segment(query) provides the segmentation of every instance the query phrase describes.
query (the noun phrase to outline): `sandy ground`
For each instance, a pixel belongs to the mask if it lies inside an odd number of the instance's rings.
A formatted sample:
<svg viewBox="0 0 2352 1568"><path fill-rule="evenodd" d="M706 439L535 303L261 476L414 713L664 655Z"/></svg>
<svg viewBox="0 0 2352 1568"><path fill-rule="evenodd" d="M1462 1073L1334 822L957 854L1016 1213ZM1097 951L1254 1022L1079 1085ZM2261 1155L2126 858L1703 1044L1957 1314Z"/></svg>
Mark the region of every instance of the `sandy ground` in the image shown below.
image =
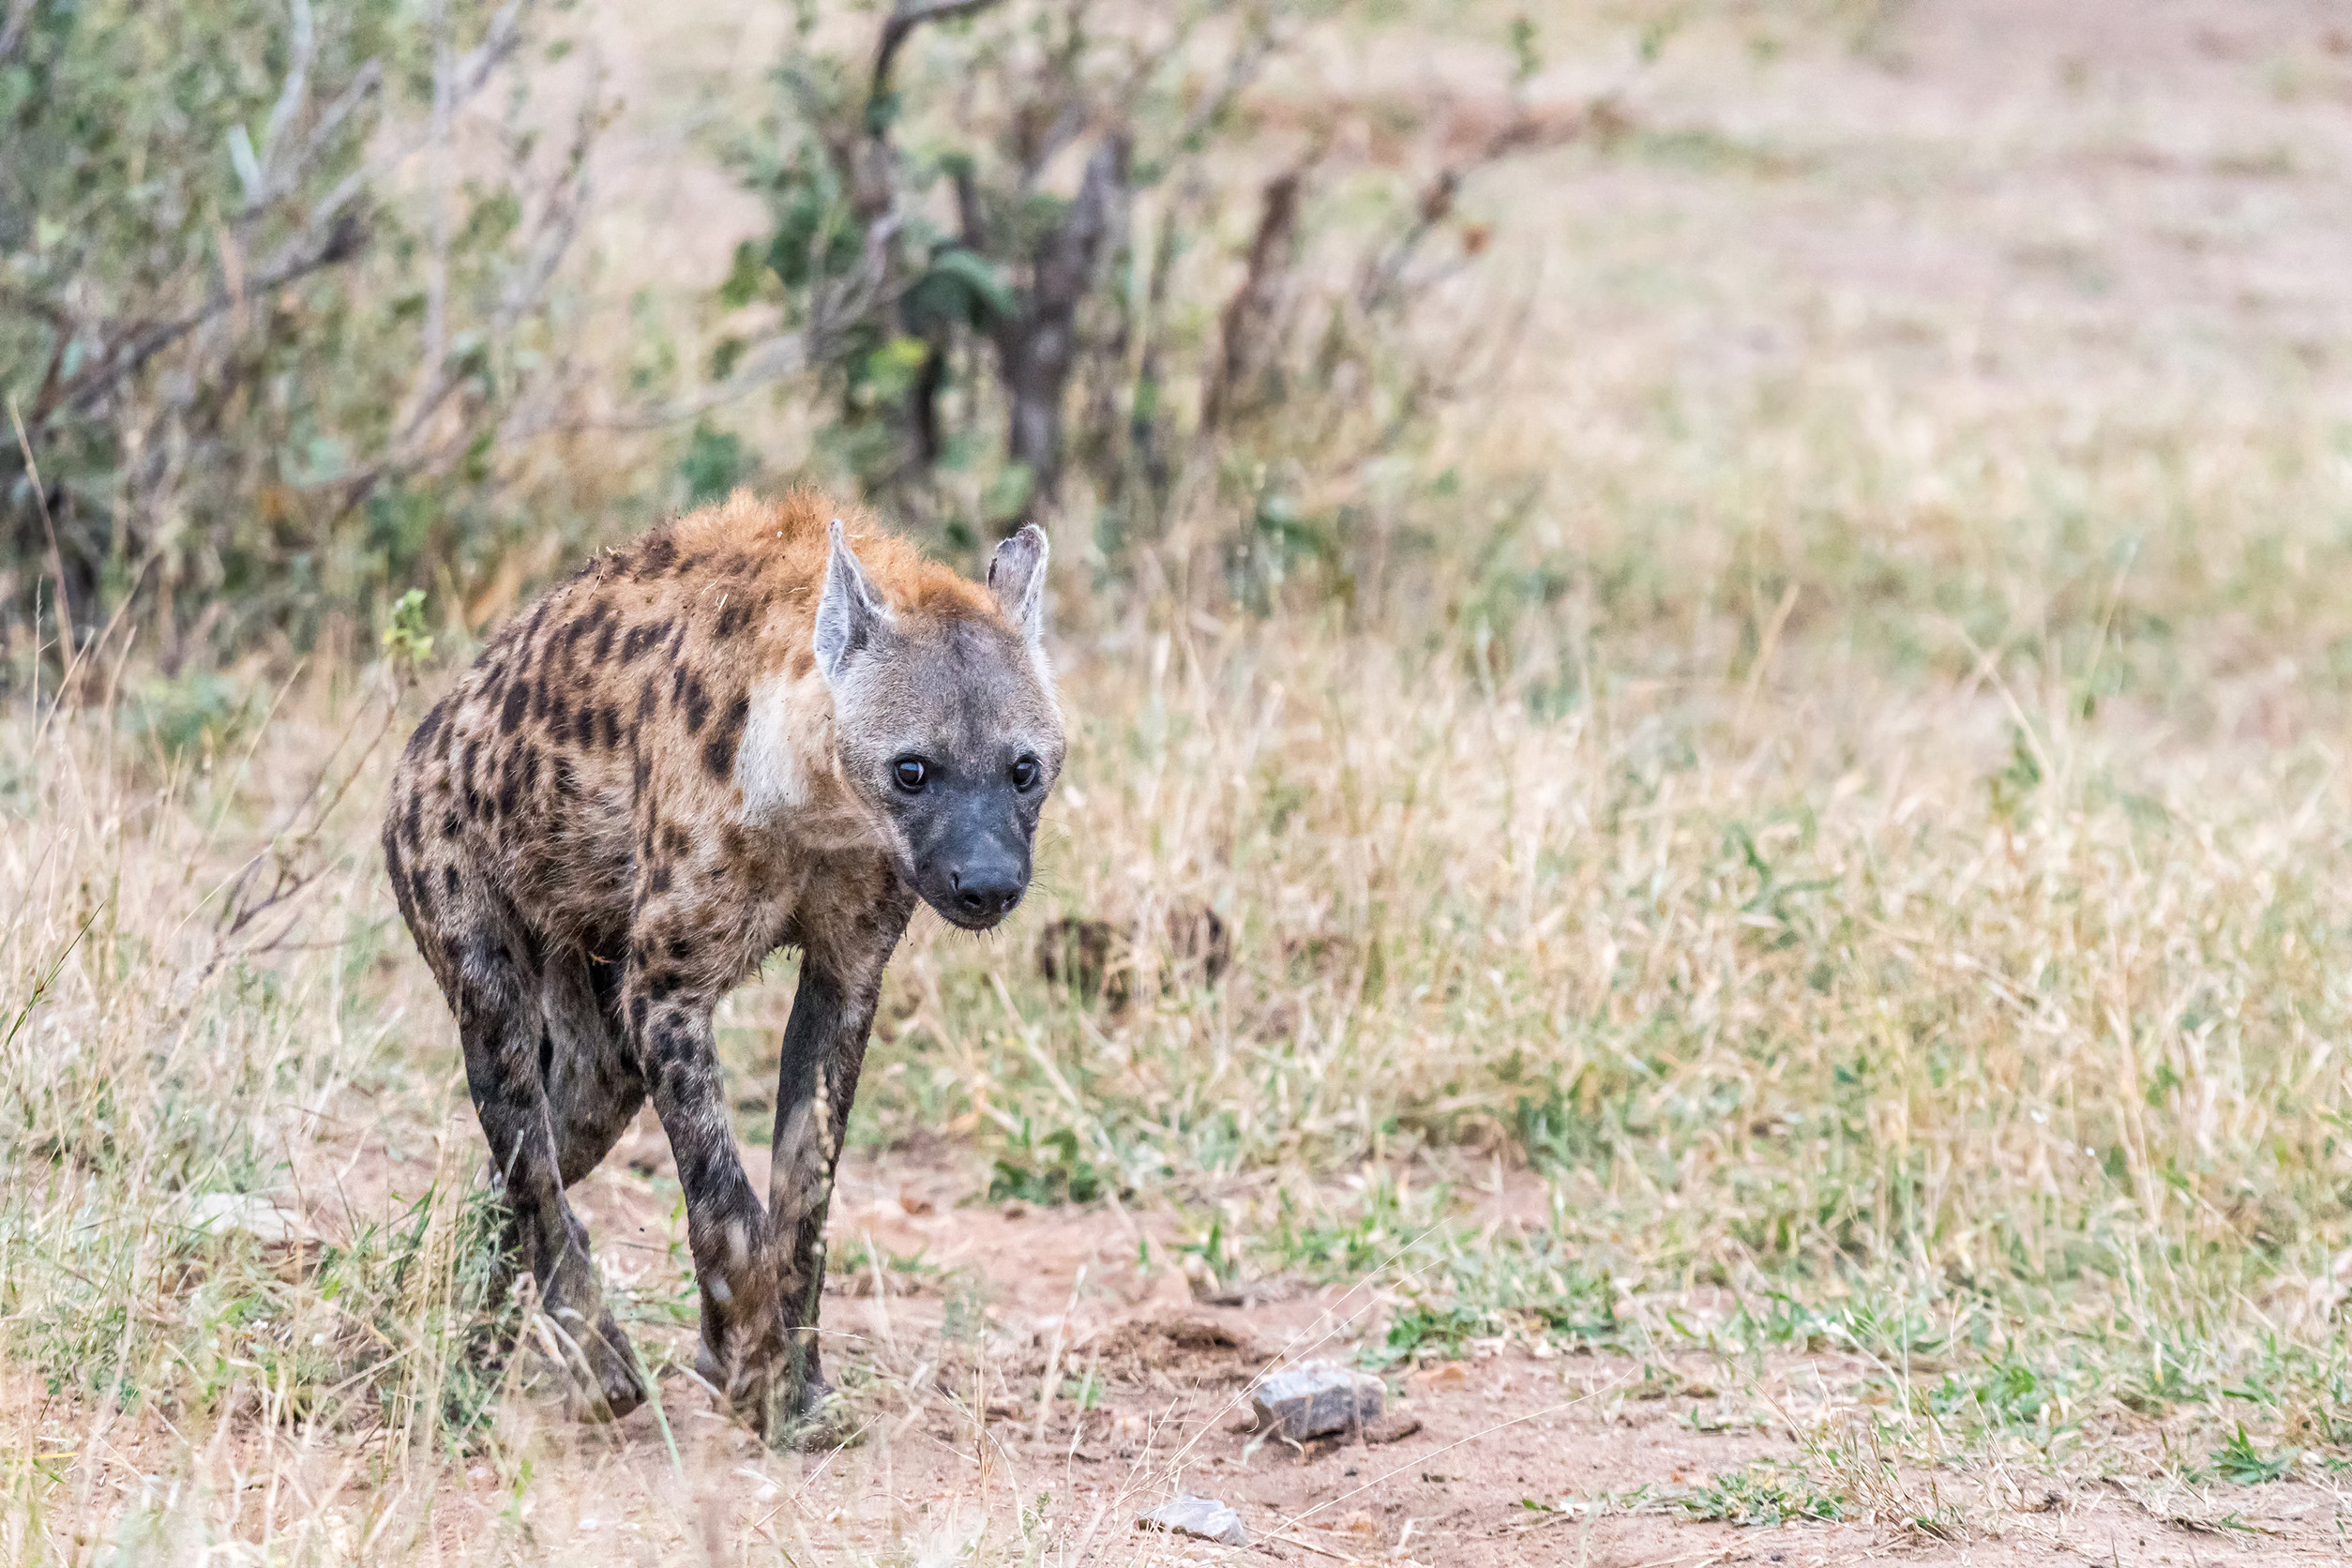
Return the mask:
<svg viewBox="0 0 2352 1568"><path fill-rule="evenodd" d="M1875 1517L1745 1527L1687 1518L1671 1500L1754 1461L1798 1461L1798 1431L1855 1421L1885 1369L1853 1354L1786 1355L1734 1366L1707 1352L1625 1353L1476 1344L1463 1360L1389 1368L1387 1413L1361 1440L1265 1441L1247 1429L1246 1389L1268 1369L1318 1358L1351 1364L1381 1327L1386 1303L1365 1289L1263 1284L1240 1294L1205 1294L1172 1265L1173 1217L1105 1203L1056 1210L990 1202L970 1164L885 1155L852 1161L836 1201L824 1320L830 1373L846 1390L859 1428L852 1444L818 1453L771 1453L689 1374L691 1331L638 1327L641 1354L661 1366L662 1401L609 1428L578 1424L525 1400L514 1419L534 1474L528 1502L485 1462L465 1493L436 1498L429 1530L453 1557L504 1538L561 1560L629 1543L632 1560L689 1531L713 1562L769 1560L772 1550L844 1561L912 1549L918 1561L952 1555L1024 1507L1075 1560L1145 1559L1680 1567L1756 1561L1812 1566L1894 1555L1926 1563L2094 1562L2186 1565L2344 1560L2352 1501L2308 1484L2186 1489L2159 1480L2158 1434L2116 1428L2098 1448L2107 1465L2145 1455L2150 1465L2108 1476L1960 1465L1892 1477ZM677 1286L684 1229L665 1142L648 1118L574 1194L611 1277L651 1297ZM347 1147L332 1200L319 1187L311 1222L328 1231L393 1193L420 1190L439 1161L430 1142L400 1152L368 1140ZM1135 1533L1138 1515L1180 1494L1214 1498L1236 1510L1251 1540L1240 1549ZM1968 1521L1963 1539L1942 1540L1902 1520L1942 1502ZM473 1127L460 1115L444 1131L451 1150L470 1149ZM1701 1296L1672 1304L1694 1321L1725 1305ZM764 1150L744 1151L756 1185L765 1186Z"/></svg>

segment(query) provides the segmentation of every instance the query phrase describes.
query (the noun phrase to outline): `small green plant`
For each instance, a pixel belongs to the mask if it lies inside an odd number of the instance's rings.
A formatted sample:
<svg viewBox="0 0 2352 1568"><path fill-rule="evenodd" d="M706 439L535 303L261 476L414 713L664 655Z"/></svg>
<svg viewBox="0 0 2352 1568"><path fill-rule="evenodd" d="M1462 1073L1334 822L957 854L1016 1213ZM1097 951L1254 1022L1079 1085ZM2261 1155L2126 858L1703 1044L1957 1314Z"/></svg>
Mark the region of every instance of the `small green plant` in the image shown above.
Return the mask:
<svg viewBox="0 0 2352 1568"><path fill-rule="evenodd" d="M1366 1364L1380 1366L1425 1359L1459 1359L1470 1339L1493 1334L1497 1325L1485 1310L1460 1304L1438 1306L1418 1303L1401 1308L1390 1318L1383 1338L1377 1347L1367 1347L1364 1356Z"/></svg>
<svg viewBox="0 0 2352 1568"><path fill-rule="evenodd" d="M1847 1510L1838 1499L1817 1490L1806 1479L1785 1468L1759 1462L1720 1474L1671 1502L1675 1510L1694 1519L1747 1526L1778 1525L1794 1521L1835 1522L1847 1517Z"/></svg>
<svg viewBox="0 0 2352 1568"><path fill-rule="evenodd" d="M124 700L122 710L124 728L136 733L168 758L216 756L232 747L266 703L266 697L249 685L214 671L192 671L174 678L157 676L140 685Z"/></svg>
<svg viewBox="0 0 2352 1568"><path fill-rule="evenodd" d="M1021 1200L1047 1206L1092 1202L1103 1196L1108 1184L1102 1170L1084 1155L1078 1132L1065 1126L1033 1138L1025 1120L1013 1144L996 1157L988 1194L990 1201Z"/></svg>
<svg viewBox="0 0 2352 1568"><path fill-rule="evenodd" d="M2006 766L1988 776L1985 781L1992 814L1997 820L2013 823L2019 822L2034 794L2043 781L2043 770L2040 753L2025 728L2013 725L2011 731L2011 755Z"/></svg>
<svg viewBox="0 0 2352 1568"><path fill-rule="evenodd" d="M2068 1395L2065 1380L2052 1370L2033 1364L2013 1349L1984 1364L1945 1374L1927 1398L1931 1409L1940 1415L1972 1415L1997 1425L2050 1424L2058 1417Z"/></svg>
<svg viewBox="0 0 2352 1568"><path fill-rule="evenodd" d="M396 601L381 641L382 651L397 671L413 675L431 656L434 641L425 623L426 594L422 589L409 589Z"/></svg>
<svg viewBox="0 0 2352 1568"><path fill-rule="evenodd" d="M942 1339L949 1344L968 1345L977 1342L988 1328L988 1292L985 1279L976 1273L969 1270L958 1270L947 1276L941 1331Z"/></svg>
<svg viewBox="0 0 2352 1568"><path fill-rule="evenodd" d="M1098 1408L1102 1403L1103 1384L1096 1371L1090 1369L1078 1378L1063 1380L1059 1395L1073 1405L1078 1410L1086 1411Z"/></svg>
<svg viewBox="0 0 2352 1568"><path fill-rule="evenodd" d="M678 461L678 475L686 490L685 505L690 508L725 498L731 490L752 477L753 468L739 435L718 430L705 422L698 422L691 432L686 449Z"/></svg>
<svg viewBox="0 0 2352 1568"><path fill-rule="evenodd" d="M2209 1455L2212 1475L2217 1479L2236 1485L2258 1485L2281 1480L2293 1473L2300 1461L2300 1452L2290 1448L2267 1456L2257 1449L2241 1423L2238 1424L2232 1437Z"/></svg>
<svg viewBox="0 0 2352 1568"><path fill-rule="evenodd" d="M926 1283L936 1285L945 1275L942 1267L926 1259L923 1248L910 1254L901 1254L884 1246L872 1246L863 1235L831 1251L826 1261L828 1277L845 1282L853 1292L868 1289L873 1275L878 1272L894 1292L909 1291Z"/></svg>

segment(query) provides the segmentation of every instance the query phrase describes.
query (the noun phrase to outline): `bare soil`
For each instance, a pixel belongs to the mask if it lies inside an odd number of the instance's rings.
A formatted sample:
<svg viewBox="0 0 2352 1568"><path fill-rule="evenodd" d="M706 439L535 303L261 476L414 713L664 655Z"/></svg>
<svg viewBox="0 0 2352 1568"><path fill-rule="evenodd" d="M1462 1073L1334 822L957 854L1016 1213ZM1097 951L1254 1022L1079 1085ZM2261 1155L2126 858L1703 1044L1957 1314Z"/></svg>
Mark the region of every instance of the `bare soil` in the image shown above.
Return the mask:
<svg viewBox="0 0 2352 1568"><path fill-rule="evenodd" d="M638 1326L642 1351L661 1368L662 1399L610 1428L573 1424L550 1406L524 1415L535 1474L526 1539L560 1558L626 1540L644 1552L690 1527L714 1562L762 1559L768 1544L833 1560L913 1547L918 1560L956 1552L1010 1498L1054 1524L1075 1557L1487 1565L1557 1561L1638 1568L1759 1562L1808 1567L1892 1555L1929 1564L2085 1560L2124 1565L2344 1561L2346 1500L2308 1484L2186 1488L2164 1481L2156 1433L2110 1432L2098 1447L2105 1465L2144 1453L2147 1469L2113 1476L1965 1466L1890 1477L1869 1517L1745 1526L1691 1518L1674 1500L1756 1460L1798 1463L1825 1415L1867 1411L1878 1366L1851 1353L1791 1354L1733 1366L1709 1353L1582 1352L1480 1345L1462 1360L1389 1370L1388 1414L1360 1440L1267 1441L1248 1430L1246 1388L1263 1371L1319 1356L1350 1364L1380 1331L1386 1303L1365 1289L1264 1284L1242 1294L1205 1296L1174 1266L1175 1219L1110 1203L1051 1209L987 1201L981 1173L949 1160L869 1157L848 1164L835 1205L824 1325L829 1372L848 1395L856 1434L845 1447L772 1454L690 1374L691 1329ZM574 1195L612 1278L658 1298L680 1280L684 1224L665 1142L648 1118ZM445 1155L371 1145L348 1151L334 1199L314 1201L313 1224L332 1230L372 1199L420 1189ZM484 1464L466 1493L436 1500L430 1528L454 1553L518 1529L516 1495ZM1244 1549L1135 1533L1137 1515L1179 1494L1214 1498L1236 1509L1251 1540ZM1941 1506L1967 1524L1949 1540L1914 1522ZM462 1115L446 1126L445 1151L471 1148ZM1698 1321L1720 1305L1702 1296L1676 1304ZM765 1151L745 1150L755 1185L765 1185Z"/></svg>

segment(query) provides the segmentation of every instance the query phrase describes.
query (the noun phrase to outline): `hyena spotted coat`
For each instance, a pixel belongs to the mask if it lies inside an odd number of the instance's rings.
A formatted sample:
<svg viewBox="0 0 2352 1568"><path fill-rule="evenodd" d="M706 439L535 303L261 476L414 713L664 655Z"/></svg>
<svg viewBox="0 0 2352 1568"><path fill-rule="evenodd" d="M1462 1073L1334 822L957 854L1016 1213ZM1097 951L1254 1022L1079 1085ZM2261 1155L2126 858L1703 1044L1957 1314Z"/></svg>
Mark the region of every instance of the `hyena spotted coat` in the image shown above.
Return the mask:
<svg viewBox="0 0 2352 1568"><path fill-rule="evenodd" d="M544 1305L569 1335L590 1412L618 1416L645 1397L632 1353L603 1303L586 1233L564 1194L604 1157L649 1095L676 1155L701 1301L702 1365L756 1425L780 1432L824 1395L815 1334L827 1201L884 968L920 897L958 927L986 930L1008 914L1027 887L1035 822L1063 761L1063 728L1041 640L1046 539L1032 527L998 548L984 589L930 562L855 512L803 490L773 505L740 494L602 556L512 622L412 735L392 787L383 848L400 909L458 1020L470 1088L510 1214L513 1255L535 1274ZM780 945L802 952L799 986L783 1041L770 1186L764 1209L737 1158L713 1041L713 1007Z"/></svg>

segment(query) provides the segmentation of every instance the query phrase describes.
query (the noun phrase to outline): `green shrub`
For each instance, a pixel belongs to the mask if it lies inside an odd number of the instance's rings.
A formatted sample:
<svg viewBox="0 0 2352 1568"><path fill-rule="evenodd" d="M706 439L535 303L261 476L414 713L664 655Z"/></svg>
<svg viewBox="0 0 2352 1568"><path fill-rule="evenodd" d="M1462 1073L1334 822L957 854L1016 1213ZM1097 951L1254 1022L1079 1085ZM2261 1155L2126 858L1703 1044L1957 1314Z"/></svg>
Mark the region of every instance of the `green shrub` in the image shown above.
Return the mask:
<svg viewBox="0 0 2352 1568"><path fill-rule="evenodd" d="M447 569L460 582L520 526L501 477L509 446L547 424L565 370L545 324L554 277L579 213L588 119L566 146L540 147L513 60L532 38L533 7L451 0L439 22L401 0L36 0L0 68L0 393L23 427L0 439L0 574L13 575L8 614L29 614L33 578L53 605L57 584L83 640L127 597L156 613L166 662L177 663L187 632L223 645L267 627L308 641L330 611L354 612ZM458 142L494 145L452 186Z"/></svg>

